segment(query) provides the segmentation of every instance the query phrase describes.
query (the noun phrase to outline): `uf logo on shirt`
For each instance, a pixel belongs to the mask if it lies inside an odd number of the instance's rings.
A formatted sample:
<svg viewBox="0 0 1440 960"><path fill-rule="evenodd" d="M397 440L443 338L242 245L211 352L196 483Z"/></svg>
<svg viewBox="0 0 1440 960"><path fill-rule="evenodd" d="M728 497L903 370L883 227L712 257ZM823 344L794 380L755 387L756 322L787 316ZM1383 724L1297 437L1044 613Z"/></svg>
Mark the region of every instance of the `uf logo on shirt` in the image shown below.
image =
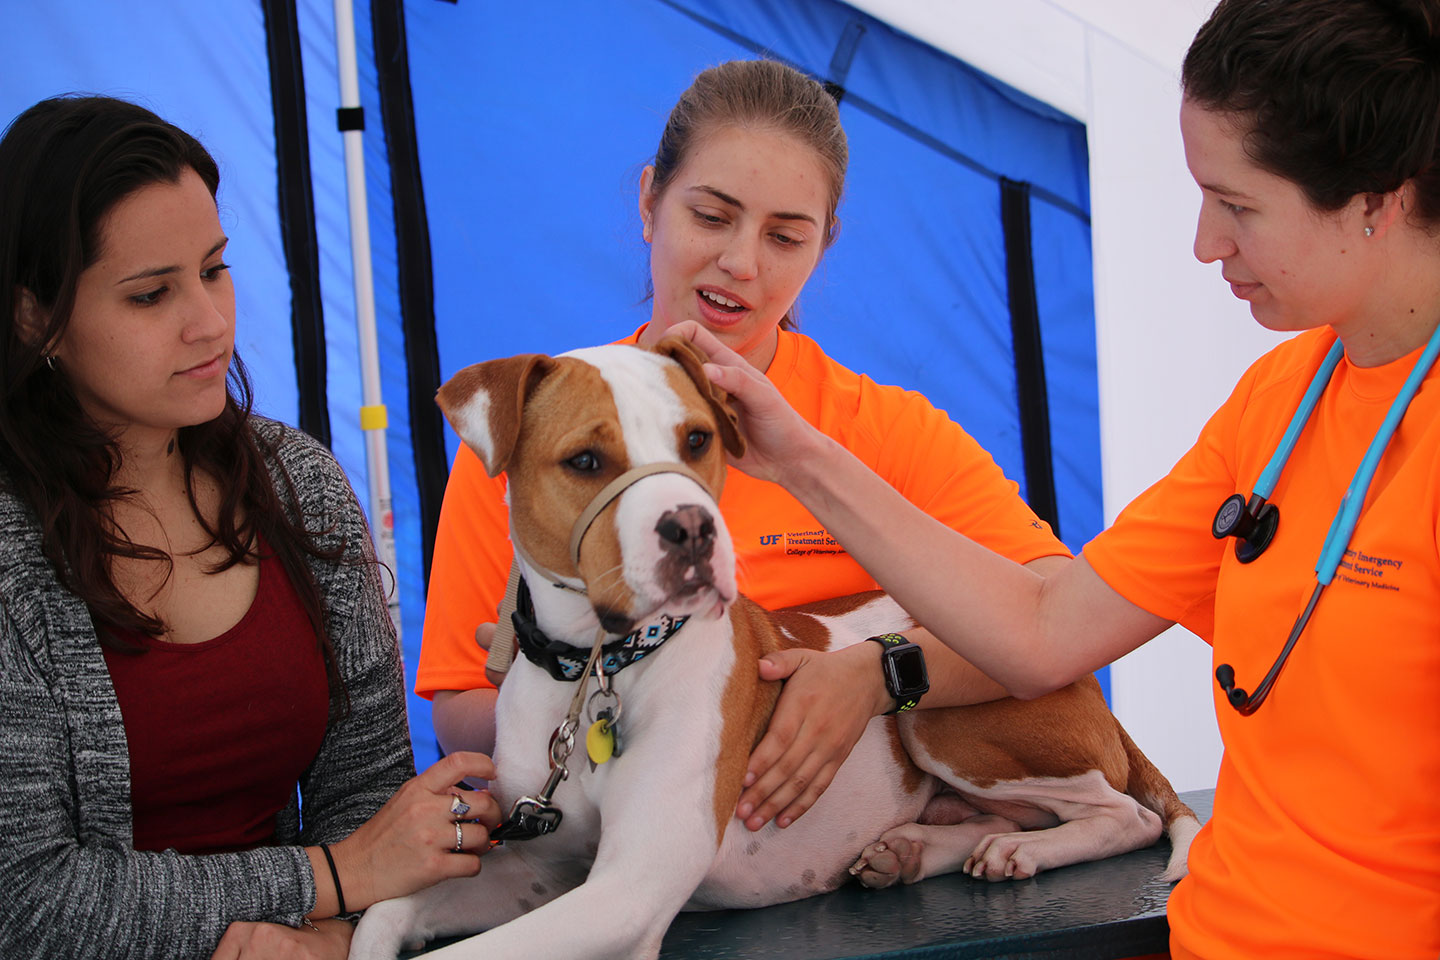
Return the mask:
<svg viewBox="0 0 1440 960"><path fill-rule="evenodd" d="M760 536L760 545L774 545L780 542L783 534L770 534Z"/></svg>

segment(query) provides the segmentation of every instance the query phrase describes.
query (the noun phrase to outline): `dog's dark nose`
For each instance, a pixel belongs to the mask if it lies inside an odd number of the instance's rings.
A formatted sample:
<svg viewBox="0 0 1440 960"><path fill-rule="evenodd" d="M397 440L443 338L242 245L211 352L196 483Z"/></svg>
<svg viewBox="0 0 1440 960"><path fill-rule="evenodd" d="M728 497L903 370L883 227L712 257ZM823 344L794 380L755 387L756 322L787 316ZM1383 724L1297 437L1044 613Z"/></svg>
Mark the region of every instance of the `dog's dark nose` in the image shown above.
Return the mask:
<svg viewBox="0 0 1440 960"><path fill-rule="evenodd" d="M661 539L663 548L669 552L680 554L693 562L709 558L713 553L716 529L713 517L705 507L690 504L681 506L662 515L655 528Z"/></svg>

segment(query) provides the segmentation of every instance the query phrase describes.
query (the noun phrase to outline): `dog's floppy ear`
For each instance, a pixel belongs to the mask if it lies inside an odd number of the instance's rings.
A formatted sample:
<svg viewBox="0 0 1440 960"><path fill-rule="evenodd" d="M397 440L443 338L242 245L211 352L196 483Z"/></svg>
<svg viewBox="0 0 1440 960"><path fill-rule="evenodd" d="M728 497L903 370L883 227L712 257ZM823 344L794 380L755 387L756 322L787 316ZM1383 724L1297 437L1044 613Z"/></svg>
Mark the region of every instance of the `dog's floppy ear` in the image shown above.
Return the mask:
<svg viewBox="0 0 1440 960"><path fill-rule="evenodd" d="M670 357L679 363L694 383L715 414L725 449L737 458L745 453L746 442L738 427L738 415L731 404L729 394L709 379L704 372L703 365L707 358L692 342L680 337L668 336L661 339L653 348L657 352Z"/></svg>
<svg viewBox="0 0 1440 960"><path fill-rule="evenodd" d="M492 478L505 470L516 445L526 396L556 365L551 357L539 354L523 354L466 366L438 389L436 400L442 411L461 438L479 457Z"/></svg>

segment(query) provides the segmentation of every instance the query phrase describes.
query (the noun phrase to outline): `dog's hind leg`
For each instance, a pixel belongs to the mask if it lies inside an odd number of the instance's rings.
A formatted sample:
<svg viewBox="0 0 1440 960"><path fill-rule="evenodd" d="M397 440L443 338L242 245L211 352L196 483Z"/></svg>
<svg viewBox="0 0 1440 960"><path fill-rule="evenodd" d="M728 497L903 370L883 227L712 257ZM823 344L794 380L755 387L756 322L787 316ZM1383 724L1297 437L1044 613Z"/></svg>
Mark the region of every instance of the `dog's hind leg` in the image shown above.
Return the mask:
<svg viewBox="0 0 1440 960"><path fill-rule="evenodd" d="M865 886L879 889L901 882L908 884L930 877L956 871L966 864L979 844L994 834L1019 829L1015 822L996 815L977 815L962 822L937 824L909 823L893 828L864 850L849 872Z"/></svg>
<svg viewBox="0 0 1440 960"><path fill-rule="evenodd" d="M946 843L953 855L937 857L935 867L961 868L975 877L996 880L1031 877L1038 871L1127 852L1154 843L1164 830L1157 804L1128 792L1133 770L1123 732L1106 706L1097 682L1090 676L1033 701L1005 699L968 707L919 711L900 719L901 738L915 765L945 782L979 813L997 816L1014 823L975 838L971 820L948 829L961 831ZM956 864L953 851L974 838L974 851ZM936 843L940 834L926 830L920 838ZM1164 790L1136 788L1133 792L1149 796ZM935 873L921 853L923 875ZM1155 770L1153 779L1168 789L1168 784ZM1175 800L1176 812L1188 812Z"/></svg>
<svg viewBox="0 0 1440 960"><path fill-rule="evenodd" d="M1043 870L1120 854L1154 844L1164 830L1158 815L1126 795L1114 791L1113 798L1102 798L1080 810L1069 810L1059 826L1031 831L998 833L981 841L962 868L976 879L999 880L1028 878Z"/></svg>

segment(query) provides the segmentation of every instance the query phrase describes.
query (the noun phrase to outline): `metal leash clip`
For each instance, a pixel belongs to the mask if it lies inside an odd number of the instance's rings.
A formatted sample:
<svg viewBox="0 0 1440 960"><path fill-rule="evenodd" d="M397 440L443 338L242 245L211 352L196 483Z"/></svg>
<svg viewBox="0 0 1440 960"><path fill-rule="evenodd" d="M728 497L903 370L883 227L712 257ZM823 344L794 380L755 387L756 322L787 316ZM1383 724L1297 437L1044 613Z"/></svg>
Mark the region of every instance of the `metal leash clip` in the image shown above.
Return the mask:
<svg viewBox="0 0 1440 960"><path fill-rule="evenodd" d="M550 756L551 772L538 795L521 797L514 803L507 819L489 834L492 845L511 840L531 840L555 831L563 818L563 812L551 802L554 793L560 782L569 777L565 761L573 750L578 722L573 718L568 718L552 735L550 742Z"/></svg>

